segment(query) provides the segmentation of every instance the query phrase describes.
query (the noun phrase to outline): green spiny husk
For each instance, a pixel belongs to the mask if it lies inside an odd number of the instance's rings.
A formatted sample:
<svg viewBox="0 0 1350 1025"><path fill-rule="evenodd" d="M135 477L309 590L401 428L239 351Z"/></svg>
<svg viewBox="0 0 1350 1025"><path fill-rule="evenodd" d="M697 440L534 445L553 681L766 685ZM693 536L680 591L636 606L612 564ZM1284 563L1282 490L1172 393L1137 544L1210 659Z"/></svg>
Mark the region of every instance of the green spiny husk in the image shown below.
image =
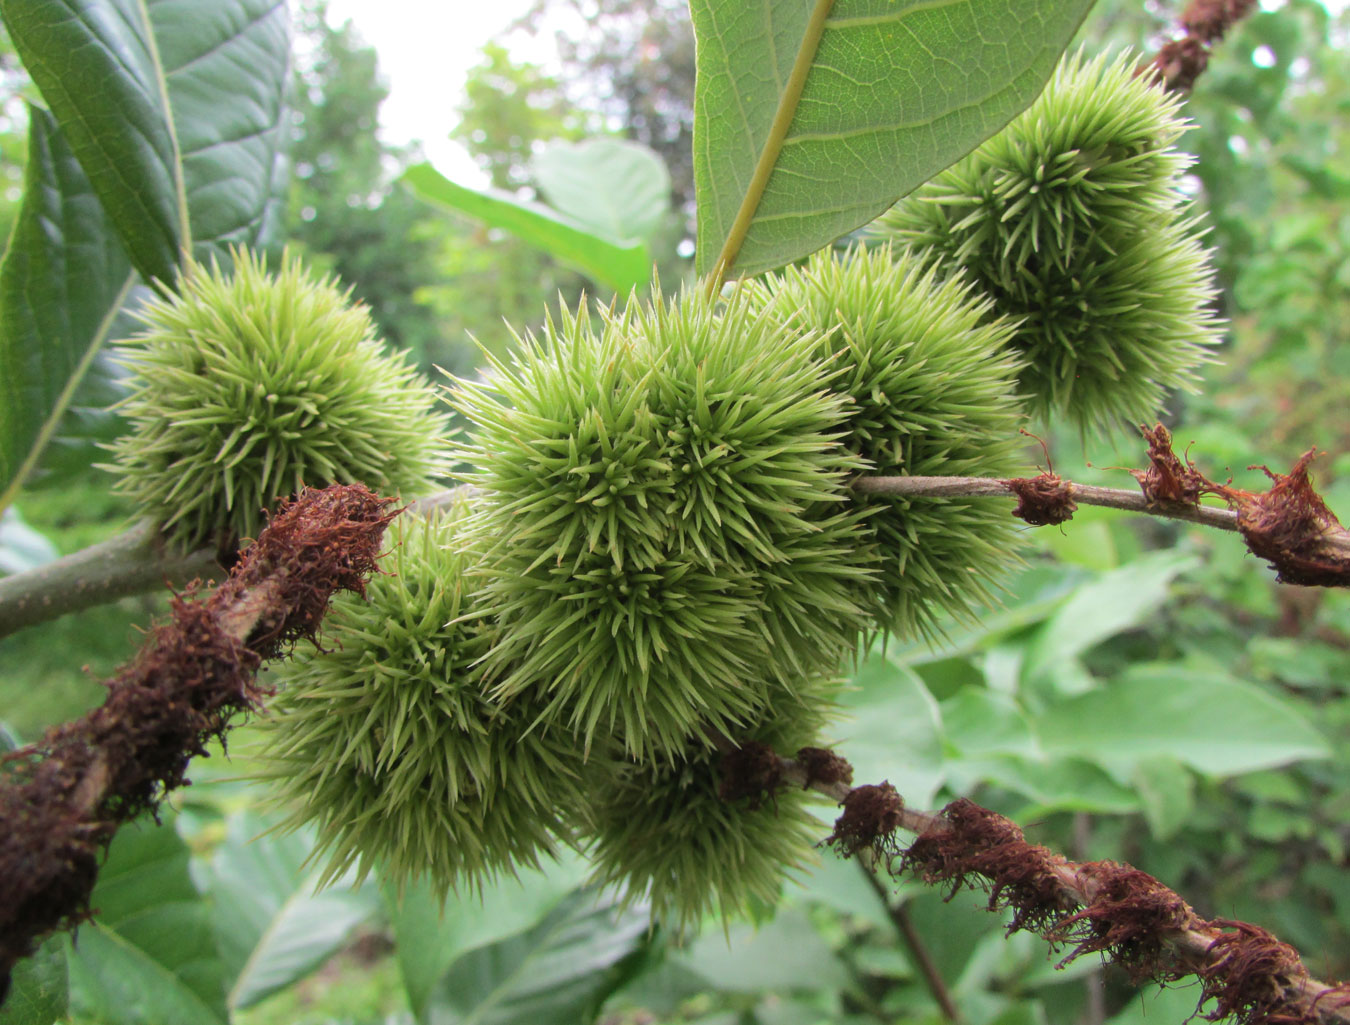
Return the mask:
<svg viewBox="0 0 1350 1025"><path fill-rule="evenodd" d="M336 600L324 624L323 647L305 650L277 676L278 695L266 720L265 777L276 782L279 802L291 809L288 826L315 825L328 882L355 866L362 876L378 863L385 877L401 885L422 876L440 891L529 865L570 839L571 823L584 815L582 767L578 745L568 733L536 721L541 709L526 698L503 705L488 694L478 663L493 642L491 627L473 614L466 571L477 556L462 534L463 507L421 521L406 515L395 522L394 547L368 585L365 602L349 596Z"/></svg>
<svg viewBox="0 0 1350 1025"><path fill-rule="evenodd" d="M205 543L227 544L256 535L264 522L262 511L305 486L360 482L383 494L426 494L448 467L446 453L447 415L435 412L436 392L399 356L384 351L367 313L330 279L317 279L291 254L272 275L261 257L238 251L232 271L192 264L183 271L179 294L150 300L138 314L146 330L120 347L120 359L130 372L130 395L119 405L132 427L114 446L117 485L182 548Z"/></svg>
<svg viewBox="0 0 1350 1025"><path fill-rule="evenodd" d="M815 341L754 318L739 297L721 305L689 291L668 303L605 311L593 322L584 309L547 324L542 338L526 337L511 363L495 362L482 382L459 382L450 402L477 428L464 456L478 468L464 477L479 489L481 510L474 525L485 546L482 602L499 623L501 641L485 659L502 695L538 694L585 742L617 734L632 757L684 758L690 738L750 721L805 671L833 670L868 624L856 590L867 571L850 564L850 550L868 539L847 516L846 477L862 464L837 443L847 400L828 390L829 373L813 355ZM810 626L808 643L780 621L787 614Z"/></svg>
<svg viewBox="0 0 1350 1025"><path fill-rule="evenodd" d="M910 194L876 222L874 232L935 259L947 271L962 271L994 301L996 311L1020 321L1011 343L1024 358L1019 387L1034 415L1065 414L1083 429L1104 429L1153 417L1171 390L1191 387L1221 329L1209 309L1216 293L1207 252L1181 186L1191 158L1173 146L1188 126L1179 113L1180 99L1134 73L1135 60L1126 53L1113 60L1066 57L1037 101L1020 117L957 164Z"/></svg>
<svg viewBox="0 0 1350 1025"><path fill-rule="evenodd" d="M653 919L682 935L695 929L707 913L715 912L727 920L777 903L784 882L808 861L821 833L821 822L806 807L814 794L788 786L753 808L748 801L729 802L719 797L721 754L695 743L682 760L654 765L614 763L607 774L599 774L591 798L593 840L589 850L599 881L625 885L629 899L650 898ZM831 681L818 678L807 683L796 700L782 703L760 723L731 735L737 744L755 740L789 756L803 746L815 744L829 712Z"/></svg>
<svg viewBox="0 0 1350 1025"><path fill-rule="evenodd" d="M989 307L958 280L944 280L915 257L884 246L871 250L856 248L841 256L826 252L752 286L752 300L764 319L815 339L816 353L836 370L830 385L849 399L843 443L871 473L886 475L1008 476L1017 472L1021 413L1015 394L1018 363L1007 351L1012 325L989 316ZM856 496L849 515L865 532L866 540L853 555L854 566L871 566L877 582L865 582L857 599L866 602L881 625L904 635L933 633L941 612L963 616L985 601L1019 545L1017 528L1002 505L979 499L904 499Z"/></svg>

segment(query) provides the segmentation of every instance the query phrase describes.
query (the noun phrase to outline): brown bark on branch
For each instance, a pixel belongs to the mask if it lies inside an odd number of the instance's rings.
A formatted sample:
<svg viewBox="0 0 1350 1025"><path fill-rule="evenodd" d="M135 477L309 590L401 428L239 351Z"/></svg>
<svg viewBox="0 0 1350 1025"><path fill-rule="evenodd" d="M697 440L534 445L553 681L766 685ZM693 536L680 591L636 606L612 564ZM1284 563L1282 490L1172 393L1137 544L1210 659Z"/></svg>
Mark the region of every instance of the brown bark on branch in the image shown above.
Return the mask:
<svg viewBox="0 0 1350 1025"><path fill-rule="evenodd" d="M0 1001L15 961L32 953L39 938L56 928L72 928L89 914L89 901L103 852L119 826L155 807L168 791L186 784L187 763L213 738L223 738L236 714L255 708L262 695L254 681L259 666L299 638L312 637L337 590L363 591L365 577L374 569L392 500L379 498L360 484L308 491L282 508L236 565L228 580L205 598L175 597L168 621L154 630L137 656L109 682L106 702L79 720L51 729L40 743L10 753L0 763Z"/></svg>
<svg viewBox="0 0 1350 1025"><path fill-rule="evenodd" d="M1170 433L1161 424L1141 430L1148 445L1148 468L1130 473L1139 481L1139 492L1078 484L1048 472L1032 478L896 477L884 476L860 477L851 484L855 493L896 497L1016 496L1018 503L1012 514L1035 526L1067 522L1079 503L1113 508L1186 521L1241 533L1251 553L1269 561L1280 582L1312 586L1350 587L1350 534L1312 487L1308 471L1316 450L1307 451L1285 475L1260 466L1273 483L1267 492L1251 492L1211 480L1188 462L1184 463L1174 454ZM1221 509L1199 504L1206 493L1221 497L1231 508Z"/></svg>
<svg viewBox="0 0 1350 1025"><path fill-rule="evenodd" d="M769 797L777 787L794 784L812 788L840 804L843 810L827 843L846 858L870 852L866 862L897 877L906 874L949 888L949 897L965 886L989 892L988 909L1012 911L1010 931L1029 930L1043 937L1055 950L1069 949L1061 965L1090 952L1123 966L1135 980L1167 984L1193 975L1202 984L1198 1010L1213 1002L1204 1019L1214 1022L1231 1016L1242 1025L1350 1025L1350 985L1323 983L1312 978L1295 950L1259 926L1231 920L1201 918L1181 897L1153 877L1126 864L1107 861L1079 863L1027 842L1021 830L1006 818L961 798L937 813L910 810L889 783L851 787L840 779L814 780L805 769L804 750L795 758L778 757L762 745L748 744L724 755L724 792L738 794L756 791L753 782L736 774L752 764ZM897 833L918 834L907 849L902 849ZM841 758L833 757L837 776L852 774L838 769Z"/></svg>
<svg viewBox="0 0 1350 1025"><path fill-rule="evenodd" d="M1258 8L1257 0L1191 0L1178 19L1183 34L1163 45L1156 56L1141 71L1153 74L1164 88L1174 91L1189 91L1206 68L1213 48L1237 22Z"/></svg>

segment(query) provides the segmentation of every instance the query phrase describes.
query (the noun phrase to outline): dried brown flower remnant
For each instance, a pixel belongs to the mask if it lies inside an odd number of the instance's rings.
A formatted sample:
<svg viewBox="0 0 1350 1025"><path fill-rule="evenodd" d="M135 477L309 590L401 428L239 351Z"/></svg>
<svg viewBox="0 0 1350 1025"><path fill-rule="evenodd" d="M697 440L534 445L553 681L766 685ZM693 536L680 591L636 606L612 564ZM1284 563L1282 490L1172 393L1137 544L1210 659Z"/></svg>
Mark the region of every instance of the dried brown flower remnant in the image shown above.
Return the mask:
<svg viewBox="0 0 1350 1025"><path fill-rule="evenodd" d="M1200 923L1200 919L1183 899L1149 874L1119 863L1104 861L1083 865L1077 871L1077 878L1093 895L1089 903L1054 926L1050 934L1056 942L1073 942L1074 947L1067 961L1088 953L1107 952L1114 962L1126 968L1137 982L1150 978L1170 977L1172 973L1162 968L1165 942L1170 935Z"/></svg>
<svg viewBox="0 0 1350 1025"><path fill-rule="evenodd" d="M1028 843L1020 829L1011 821L964 798L950 803L942 812L944 828L928 830L919 836L904 854L901 871L912 870L928 883L950 883L949 898L964 886L990 889L989 908L1009 907L1015 912L1009 931L1025 928L1040 931L1075 907L1066 896L1058 870L1066 865L1065 859L1043 847Z"/></svg>
<svg viewBox="0 0 1350 1025"><path fill-rule="evenodd" d="M1219 41L1236 22L1256 9L1258 0L1192 0L1178 20L1189 36L1207 44Z"/></svg>
<svg viewBox="0 0 1350 1025"><path fill-rule="evenodd" d="M853 769L850 763L830 749L814 747L803 747L796 754L795 759L802 768L805 777L804 788L809 788L815 785L829 786L837 784L851 784L853 777Z"/></svg>
<svg viewBox="0 0 1350 1025"><path fill-rule="evenodd" d="M1210 489L1210 482L1188 462L1184 464L1173 450L1171 434L1163 424L1157 423L1153 428L1141 427L1141 432L1148 444L1149 466L1147 470L1129 471L1139 483L1144 496L1151 505L1158 503L1177 505L1197 506L1202 493Z"/></svg>
<svg viewBox="0 0 1350 1025"><path fill-rule="evenodd" d="M1262 469L1274 483L1266 493L1255 493L1225 485L1213 485L1211 490L1225 499L1238 512L1238 527L1252 553L1271 562L1280 582L1316 586L1350 586L1350 557L1346 553L1346 530L1313 487L1307 470L1316 452L1310 450L1300 457L1287 475L1279 474L1263 466L1248 469Z"/></svg>
<svg viewBox="0 0 1350 1025"><path fill-rule="evenodd" d="M1071 482L1065 481L1056 474L1047 471L1033 478L1013 478L1006 481L1007 487L1020 499L1012 514L1033 526L1057 525L1069 521L1078 507L1073 497Z"/></svg>
<svg viewBox="0 0 1350 1025"><path fill-rule="evenodd" d="M1165 44L1149 64L1140 69L1141 73L1152 72L1164 88L1176 91L1190 91L1199 76L1207 67L1213 45L1219 42L1231 27L1257 8L1257 0L1192 0L1178 19L1184 35Z"/></svg>
<svg viewBox="0 0 1350 1025"><path fill-rule="evenodd" d="M876 785L865 785L854 788L842 802L843 812L836 821L833 832L825 841L843 856L853 856L865 849L871 849L879 856L894 853L898 850L894 834L901 824L904 802L894 787L885 781Z"/></svg>
<svg viewBox="0 0 1350 1025"><path fill-rule="evenodd" d="M264 658L274 657L288 641L313 633L336 588L360 589L365 574L372 572L391 504L358 484L307 492L285 508L240 559L227 582L204 599L175 597L168 622L157 627L136 657L111 680L104 704L80 719L51 730L42 741L0 759L0 819L7 827L0 837L0 995L5 990L13 963L32 952L39 937L56 928L72 927L85 917L103 851L119 826L156 805L167 791L185 784L188 761L227 730L234 715L255 706L261 696L253 677Z"/></svg>
<svg viewBox="0 0 1350 1025"><path fill-rule="evenodd" d="M718 796L729 803L748 797L752 809L760 808L766 796L771 799L783 782L782 760L767 744L751 741L725 753L720 762L721 779Z"/></svg>
<svg viewBox="0 0 1350 1025"><path fill-rule="evenodd" d="M1216 1006L1204 1018L1216 1022L1231 1016L1245 1025L1282 1025L1292 1020L1288 1014L1287 993L1302 990L1309 977L1295 950L1264 929L1246 922L1219 919L1209 924L1234 930L1220 934L1210 946L1211 959L1199 972L1203 990L1202 1002L1213 1000Z"/></svg>

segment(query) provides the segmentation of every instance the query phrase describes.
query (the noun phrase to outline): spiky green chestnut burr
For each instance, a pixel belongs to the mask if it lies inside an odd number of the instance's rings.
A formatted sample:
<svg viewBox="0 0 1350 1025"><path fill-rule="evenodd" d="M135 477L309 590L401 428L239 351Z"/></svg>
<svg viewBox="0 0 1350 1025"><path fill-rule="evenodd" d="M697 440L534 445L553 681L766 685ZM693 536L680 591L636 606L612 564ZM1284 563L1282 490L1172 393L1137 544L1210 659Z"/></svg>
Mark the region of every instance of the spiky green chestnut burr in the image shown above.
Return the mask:
<svg viewBox="0 0 1350 1025"><path fill-rule="evenodd" d="M290 810L289 825L313 824L318 830L320 854L327 857L326 881L355 866L363 876L374 864L399 885L421 876L441 891L536 862L566 836L583 803L580 756L575 739L536 720L541 708L525 699L503 705L489 697L477 664L492 643L491 626L472 616L466 572L476 556L460 531L464 509L460 507L425 522L406 514L394 522L392 549L368 585L366 599L340 597L324 621L323 648L305 650L277 676L278 695L265 719L264 776L276 784L279 802Z"/></svg>
<svg viewBox="0 0 1350 1025"><path fill-rule="evenodd" d="M881 246L871 250L856 248L841 256L826 252L754 285L752 299L762 318L814 340L815 358L828 360L835 372L830 384L849 400L843 443L872 473L902 475L1009 476L1017 471L1021 412L1015 395L1018 364L1007 348L1013 326L989 316L989 307L958 280L942 278L917 257ZM963 615L985 600L1018 545L1015 523L999 505L976 499L900 499L856 497L853 515L865 529L877 582L864 588L880 624L903 635L932 632L941 613Z"/></svg>
<svg viewBox="0 0 1350 1025"><path fill-rule="evenodd" d="M149 301L139 315L146 329L119 349L132 389L120 407L132 428L115 446L116 485L181 546L232 541L258 534L264 509L306 485L361 482L381 493L414 496L434 490L434 480L446 470L447 417L435 411L437 394L401 357L387 352L375 336L370 318L333 280L317 278L292 254L271 274L262 258L240 251L230 272L193 264L184 270L178 294Z"/></svg>
<svg viewBox="0 0 1350 1025"><path fill-rule="evenodd" d="M791 786L778 791L774 797L758 802L743 800L729 802L720 797L722 754L694 744L683 761L654 765L621 764L592 792L593 838L589 851L599 880L624 886L630 899L650 898L653 920L681 934L693 931L708 913L718 913L725 921L777 903L784 882L807 863L821 834L821 821L807 809L812 793ZM829 706L826 682L816 679L800 702L779 709L772 719L732 735L737 744L756 740L789 757L802 746L816 743Z"/></svg>
<svg viewBox="0 0 1350 1025"><path fill-rule="evenodd" d="M1033 414L1065 414L1082 428L1101 429L1154 416L1171 390L1191 387L1221 328L1208 309L1215 295L1209 258L1180 184L1191 159L1173 146L1187 126L1179 113L1180 98L1135 75L1135 60L1127 53L1115 59L1066 57L1041 95L1025 113L961 161L906 197L875 223L876 233L935 258L947 270L961 270L994 301L996 310L1021 322L1011 342L1025 360L1019 386Z"/></svg>
<svg viewBox="0 0 1350 1025"><path fill-rule="evenodd" d="M459 382L450 401L475 426L466 479L480 490L476 528L486 546L482 600L501 626L501 640L486 660L503 695L536 694L589 745L595 737L618 736L632 757L683 757L690 739L710 729L730 729L773 704L776 690L801 673L808 656L832 669L867 621L849 589L848 545L866 540L849 522L822 531L817 506L847 507L846 477L859 464L836 441L845 400L827 390L828 375L811 355L814 343L751 317L742 300L721 306L693 292L666 303L607 311L593 321L584 310L548 324L542 338L524 338L511 362L495 363L482 382ZM832 615L841 636L789 650L776 647L779 609L816 609L818 624Z"/></svg>

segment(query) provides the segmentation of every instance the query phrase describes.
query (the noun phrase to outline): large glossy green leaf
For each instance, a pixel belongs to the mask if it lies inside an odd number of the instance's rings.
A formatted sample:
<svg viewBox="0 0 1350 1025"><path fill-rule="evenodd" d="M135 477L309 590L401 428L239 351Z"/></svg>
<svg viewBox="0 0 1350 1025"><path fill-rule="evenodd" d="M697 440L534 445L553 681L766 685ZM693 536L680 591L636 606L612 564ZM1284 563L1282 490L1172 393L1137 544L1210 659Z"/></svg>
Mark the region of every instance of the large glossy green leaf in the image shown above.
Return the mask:
<svg viewBox="0 0 1350 1025"><path fill-rule="evenodd" d="M648 241L653 236L670 210L671 178L661 157L646 146L623 139L604 137L575 142L560 141L550 144L531 161L530 173L551 206L599 235L616 240Z"/></svg>
<svg viewBox="0 0 1350 1025"><path fill-rule="evenodd" d="M49 113L35 107L31 108L24 196L5 259L0 265L0 508L7 506L57 425L83 372L106 337L113 318L136 278L87 178Z"/></svg>
<svg viewBox="0 0 1350 1025"><path fill-rule="evenodd" d="M210 908L191 882L188 870L189 850L173 829L171 816L161 812L162 826L147 818L121 829L112 844L91 899L96 919L80 928L69 956L71 1003L77 1014L112 1025L224 1023L227 1019L223 967L210 923Z"/></svg>
<svg viewBox="0 0 1350 1025"><path fill-rule="evenodd" d="M343 879L321 892L314 891L321 870L305 864L313 846L313 837L304 833L278 834L266 833L269 823L254 814L246 812L233 815L226 824L226 839L217 850L206 873L208 892L213 904L212 921L231 983L226 1001L231 1009L243 1009L307 976L337 952L354 928L377 914L381 902L373 886L355 890Z"/></svg>
<svg viewBox="0 0 1350 1025"><path fill-rule="evenodd" d="M290 71L290 34L286 0L146 0L165 77L180 154L194 257L206 263L214 257L227 264L229 246L274 249L284 240L284 206L289 180L286 132L289 124L285 99Z"/></svg>
<svg viewBox="0 0 1350 1025"><path fill-rule="evenodd" d="M697 270L723 277L747 276L780 266L820 248L866 222L1007 123L1038 94L1093 0L763 0L690 0L697 45L694 154L698 215Z"/></svg>
<svg viewBox="0 0 1350 1025"><path fill-rule="evenodd" d="M491 945L477 948L461 957L438 980L418 1020L433 1025L573 1025L592 1021L601 1004L625 978L622 962L639 952L649 929L649 912L644 906L623 908L613 893L586 888L570 894L532 929Z"/></svg>
<svg viewBox="0 0 1350 1025"><path fill-rule="evenodd" d="M507 231L580 270L598 282L621 294L645 285L651 278L652 262L646 242L602 236L586 224L541 204L524 201L498 190L477 191L450 181L428 164L419 164L408 169L401 180L418 196L432 204Z"/></svg>
<svg viewBox="0 0 1350 1025"><path fill-rule="evenodd" d="M164 77L144 5L138 0L0 0L0 9L15 47L98 195L109 220L126 245L135 266L145 277L173 281L181 250L189 234L185 191Z"/></svg>
<svg viewBox="0 0 1350 1025"><path fill-rule="evenodd" d="M537 926L570 894L581 886L590 869L578 858L569 856L540 870L522 870L516 878L501 878L476 892L442 895L423 885L409 887L403 894L386 894L405 988L413 1013L422 1017L434 987L454 962L468 951L489 945Z"/></svg>
<svg viewBox="0 0 1350 1025"><path fill-rule="evenodd" d="M1054 704L1037 721L1043 747L1050 756L1076 756L1097 763L1124 782L1132 780L1140 766L1159 758L1173 758L1201 773L1220 777L1329 755L1327 741L1289 702L1225 674L1175 664L1133 668L1118 676L1102 689Z"/></svg>
<svg viewBox="0 0 1350 1025"><path fill-rule="evenodd" d="M0 506L2 508L37 461L134 280L132 266L146 278L172 283L185 246L203 261L217 256L227 263L230 243L265 249L280 244L286 183L284 98L289 76L289 16L282 0L1 0L0 13L51 114L33 111L25 199L0 275Z"/></svg>
<svg viewBox="0 0 1350 1025"><path fill-rule="evenodd" d="M199 259L221 251L227 242L256 246L276 238L284 179L284 98L289 70L288 14L283 0L72 0L0 0L0 9L18 51L84 170L138 271L148 279L173 282L182 252L190 245Z"/></svg>

